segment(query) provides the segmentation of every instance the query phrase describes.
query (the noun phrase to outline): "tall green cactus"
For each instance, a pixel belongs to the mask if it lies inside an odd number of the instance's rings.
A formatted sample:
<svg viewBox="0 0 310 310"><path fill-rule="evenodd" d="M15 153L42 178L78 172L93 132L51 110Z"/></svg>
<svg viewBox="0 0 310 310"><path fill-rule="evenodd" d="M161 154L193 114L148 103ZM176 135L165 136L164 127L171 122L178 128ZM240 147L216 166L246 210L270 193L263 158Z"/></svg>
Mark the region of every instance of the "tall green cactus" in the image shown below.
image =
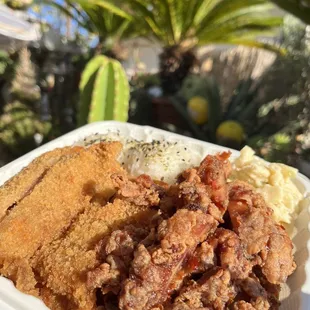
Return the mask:
<svg viewBox="0 0 310 310"><path fill-rule="evenodd" d="M119 62L102 55L99 55L90 60L82 74L80 85L80 104L78 116L78 123L80 126L91 122L106 120L110 120L127 121L128 117L129 99L129 84L124 70Z"/></svg>

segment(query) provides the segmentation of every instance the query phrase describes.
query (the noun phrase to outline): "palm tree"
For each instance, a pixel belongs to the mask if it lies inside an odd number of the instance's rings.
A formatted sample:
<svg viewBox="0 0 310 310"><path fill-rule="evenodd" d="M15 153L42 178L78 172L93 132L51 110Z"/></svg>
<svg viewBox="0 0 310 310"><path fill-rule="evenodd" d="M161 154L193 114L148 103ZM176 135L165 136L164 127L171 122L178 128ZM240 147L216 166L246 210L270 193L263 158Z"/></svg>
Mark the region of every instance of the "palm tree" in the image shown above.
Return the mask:
<svg viewBox="0 0 310 310"><path fill-rule="evenodd" d="M195 54L195 47L210 44L240 44L255 47L279 50L275 47L257 39L257 37L273 35L275 29L282 24L282 17L272 15L273 5L267 0L192 0L188 1L170 0L65 0L80 16L84 16L83 24L87 26L89 30L96 33L100 37L99 47L105 47L106 54L119 58L114 51L122 38L138 36L157 41L164 46L160 59L160 74L163 90L167 93L174 93L179 87L186 75L194 69L197 62Z"/></svg>
<svg viewBox="0 0 310 310"><path fill-rule="evenodd" d="M304 1L298 0L271 0L277 5L284 10L287 11L292 14L299 18L304 22L308 24L310 24L310 0L302 0Z"/></svg>
<svg viewBox="0 0 310 310"><path fill-rule="evenodd" d="M129 6L134 13L133 18L148 31L145 32L147 38L152 38L164 46L162 54L160 56L160 73L163 90L168 93L172 93L176 91L184 78L193 68L197 60L194 53L197 46L209 44L239 44L277 50L275 47L258 40L257 37L268 36L274 33L273 31L282 24L282 18L278 16L274 16L271 11L275 7L266 0L193 0L189 1L171 0L126 0Z"/></svg>

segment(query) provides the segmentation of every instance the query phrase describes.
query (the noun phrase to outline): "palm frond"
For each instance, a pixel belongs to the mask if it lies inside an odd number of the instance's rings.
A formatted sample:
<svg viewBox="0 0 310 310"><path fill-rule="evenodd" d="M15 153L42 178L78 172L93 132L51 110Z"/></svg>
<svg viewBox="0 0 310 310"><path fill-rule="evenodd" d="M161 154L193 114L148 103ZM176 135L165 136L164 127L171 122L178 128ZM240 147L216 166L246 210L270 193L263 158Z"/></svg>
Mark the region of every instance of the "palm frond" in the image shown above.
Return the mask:
<svg viewBox="0 0 310 310"><path fill-rule="evenodd" d="M167 37L165 34L167 29L163 29L161 25L158 22L158 15L160 14L157 14L158 11L156 7L151 10L147 7L151 4L146 1L140 0L132 0L130 1L129 1L132 8L135 13L136 20L139 20L145 27L149 29L149 33L153 36L160 41L167 43L168 43Z"/></svg>
<svg viewBox="0 0 310 310"><path fill-rule="evenodd" d="M250 10L248 9L253 8L257 10L258 10L258 6L261 5L270 4L265 0L251 0L250 2L242 0L232 0L228 1L218 1L214 7L210 10L206 12L205 13L204 21L206 18L211 23L214 21L226 16L226 17L231 15L236 12L239 12L244 9Z"/></svg>
<svg viewBox="0 0 310 310"><path fill-rule="evenodd" d="M99 8L102 8L109 11L110 12L121 17L131 20L132 18L132 16L117 6L113 4L113 1L101 0L66 0L70 3L76 3L82 6L82 7L86 5L91 6L95 6Z"/></svg>
<svg viewBox="0 0 310 310"><path fill-rule="evenodd" d="M261 35L268 34L268 36L275 34L276 29L281 25L283 21L281 17L277 17L261 16L259 13L259 16L247 15L239 16L230 20L220 23L215 23L206 28L200 35L200 44L210 44L215 42L219 40L225 40L225 38L233 36L238 36L242 33L246 33L248 36L252 36L252 32L255 35Z"/></svg>
<svg viewBox="0 0 310 310"><path fill-rule="evenodd" d="M237 36L234 38L230 38L232 39L227 38L224 40L220 40L214 43L222 43L236 45L241 45L251 47L259 48L263 49L282 55L282 56L287 54L287 50L284 48L278 45L261 41L256 39L244 38L242 37L238 38Z"/></svg>
<svg viewBox="0 0 310 310"><path fill-rule="evenodd" d="M281 17L273 16L271 12L274 7L268 0L253 0L249 1L243 0L194 0L187 2L176 0L156 0L152 1L148 0L127 0L135 13L135 18L142 18L148 29L147 35L155 38L166 46L177 45L181 45L185 41L191 40L200 44L215 43L219 41L225 41L228 35L248 31L251 33L259 31L266 33L271 29L275 30L281 25L283 21Z"/></svg>
<svg viewBox="0 0 310 310"><path fill-rule="evenodd" d="M167 24L169 28L171 38L174 43L177 41L180 34L179 28L180 24L178 25L177 21L177 17L176 6L177 5L175 1L167 0L162 0L162 5L164 6L165 10L164 9L165 14L165 18L167 22Z"/></svg>

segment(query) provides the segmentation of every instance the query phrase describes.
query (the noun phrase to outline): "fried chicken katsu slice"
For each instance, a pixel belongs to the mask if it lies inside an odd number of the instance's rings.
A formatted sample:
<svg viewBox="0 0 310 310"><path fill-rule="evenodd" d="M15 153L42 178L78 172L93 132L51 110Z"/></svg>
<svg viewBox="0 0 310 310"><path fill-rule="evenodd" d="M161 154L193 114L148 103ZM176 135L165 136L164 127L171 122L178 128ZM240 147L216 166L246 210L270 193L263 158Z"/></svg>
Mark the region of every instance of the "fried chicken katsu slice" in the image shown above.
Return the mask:
<svg viewBox="0 0 310 310"><path fill-rule="evenodd" d="M296 267L293 255L293 244L291 240L283 227L277 224L272 218L272 211L268 206L260 194L256 193L252 186L242 182L235 182L230 185L230 200L228 208L229 214L232 222L233 228L240 238L249 255L255 255L259 257L261 261L259 265L262 267L262 272L270 283L275 284L280 284L285 282L288 276L292 274Z"/></svg>
<svg viewBox="0 0 310 310"><path fill-rule="evenodd" d="M71 303L69 299L65 296L55 294L49 289L45 286L44 286L40 288L40 297L43 301L47 307L48 307L52 310L57 310L72 309L75 305Z"/></svg>
<svg viewBox="0 0 310 310"><path fill-rule="evenodd" d="M0 221L5 216L8 209L19 202L28 195L30 194L37 184L41 181L48 170L60 160L64 157L69 156L78 152L83 148L81 147L64 147L66 148L61 148L45 153L32 161L30 164L9 180L2 186L0 188Z"/></svg>
<svg viewBox="0 0 310 310"><path fill-rule="evenodd" d="M91 201L99 201L104 205L116 191L111 175L115 173L122 173L123 170L115 158L121 149L121 143L102 143L90 147L68 157L62 159L49 169L42 180L27 197L20 201L17 205L0 223L0 273L14 281L20 290L27 292L29 288L29 282L34 282L34 277L29 268L31 258L37 250L63 234L77 217L88 206ZM19 274L23 275L22 279ZM30 271L25 272L20 270Z"/></svg>

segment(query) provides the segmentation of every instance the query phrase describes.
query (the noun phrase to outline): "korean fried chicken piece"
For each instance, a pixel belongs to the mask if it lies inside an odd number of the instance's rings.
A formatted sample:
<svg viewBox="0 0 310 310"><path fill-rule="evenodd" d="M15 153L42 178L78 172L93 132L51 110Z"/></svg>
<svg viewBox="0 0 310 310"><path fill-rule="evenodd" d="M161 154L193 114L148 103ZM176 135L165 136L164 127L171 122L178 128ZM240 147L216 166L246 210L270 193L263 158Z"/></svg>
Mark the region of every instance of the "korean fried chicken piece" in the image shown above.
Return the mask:
<svg viewBox="0 0 310 310"><path fill-rule="evenodd" d="M36 185L30 194L19 202L13 210L0 222L0 273L14 281L20 290L27 292L29 287L29 282L34 282L34 277L29 268L31 258L39 248L43 247L64 233L76 218L88 206L91 201L99 201L104 205L116 190L111 175L117 172L122 174L122 169L115 158L121 149L121 143L101 143L62 159L49 169L40 183Z"/></svg>
<svg viewBox="0 0 310 310"><path fill-rule="evenodd" d="M223 153L215 156L208 155L202 162L200 166L196 168L186 170L180 175L178 184L171 187L161 201L161 208L164 213L171 214L171 209L180 208L186 208L190 210L195 210L199 209L213 216L217 221L222 222L222 218L227 209L228 201L228 196L227 177L230 171L230 164L228 160L230 153Z"/></svg>
<svg viewBox="0 0 310 310"><path fill-rule="evenodd" d="M283 227L275 223L271 216L272 212L267 206L262 197L254 191L252 187L242 182L236 182L231 185L230 190L230 202L228 208L234 231L237 233L245 246L249 255L257 255L261 260L260 264L263 272L269 282L273 284L280 284L286 281L288 276L292 274L296 267L293 258L293 245L291 240Z"/></svg>
<svg viewBox="0 0 310 310"><path fill-rule="evenodd" d="M148 225L156 211L146 207L137 206L121 200L115 199L113 203L109 203L104 206L89 205L83 214L79 216L68 232L65 237L53 242L39 251L34 259L34 267L44 285L50 289L55 295L63 295L67 297L75 307L65 309L95 309L96 301L95 290L95 286L91 287L87 286L87 272L97 267L101 264L100 257L96 248L101 239L106 237L115 229L121 228L125 225L132 224L144 226Z"/></svg>
<svg viewBox="0 0 310 310"><path fill-rule="evenodd" d="M186 262L186 268L189 274L201 273L201 274L207 271L211 268L217 265L217 261L218 261L214 245L210 244L207 240L199 245L196 249L193 254Z"/></svg>
<svg viewBox="0 0 310 310"><path fill-rule="evenodd" d="M228 200L227 202L228 190L226 184L229 175L231 171L231 165L228 159L230 158L231 152L224 152L223 153L219 153L214 156L210 155L206 156L198 168L197 172L202 182L203 183L209 186L211 190L210 194L212 202L221 210L226 211Z"/></svg>
<svg viewBox="0 0 310 310"><path fill-rule="evenodd" d="M131 180L125 175L116 174L112 176L118 190L115 197L125 200L136 205L145 206L157 206L160 201L159 193L164 189L158 185L154 183L150 176L144 175L139 176L135 179Z"/></svg>
<svg viewBox="0 0 310 310"><path fill-rule="evenodd" d="M199 264L198 272L204 272L202 279L184 288L176 299L173 309L227 309L227 303L231 304L236 295L241 289L255 300L263 291L263 295L267 300L267 293L257 280L254 285L249 277L252 272L252 268L255 262L248 259L246 251L244 250L239 237L232 231L223 228L219 228L201 245L204 249L198 247L194 254ZM220 267L220 275L210 276L215 269L217 272ZM222 288L227 287L226 295ZM223 293L224 299L220 298ZM225 296L229 297L227 300ZM216 298L217 294L219 298Z"/></svg>
<svg viewBox="0 0 310 310"><path fill-rule="evenodd" d="M208 241L215 247L218 254L220 265L223 269L227 269L230 271L232 279L244 279L248 277L251 271L255 261L251 262L251 261L247 259L246 254L239 238L234 232L223 228L218 228L215 233L212 240Z"/></svg>
<svg viewBox="0 0 310 310"><path fill-rule="evenodd" d="M271 284L267 284L256 276L253 272L249 277L238 282L238 287L247 297L247 301L250 301L251 305L252 305L253 309L264 310L272 309L274 310L279 308L279 303L278 298L279 296L280 286L276 286Z"/></svg>
<svg viewBox="0 0 310 310"><path fill-rule="evenodd" d="M20 201L32 192L36 185L41 181L48 170L60 160L64 157L69 156L78 152L83 148L80 147L64 147L66 148L61 148L45 153L34 160L26 167L20 172L5 183L0 189L0 221L6 214L9 209Z"/></svg>
<svg viewBox="0 0 310 310"><path fill-rule="evenodd" d="M190 210L201 210L206 213L208 213L214 217L217 221L222 221L222 217L224 212L217 207L210 199L210 190L206 184L202 183L195 169L193 169L182 174L186 179L182 183L178 185L177 197L181 201L177 204Z"/></svg>
<svg viewBox="0 0 310 310"><path fill-rule="evenodd" d="M188 262L193 262L193 254L197 245L205 240L214 231L226 210L228 202L228 191L226 178L229 172L228 154L222 154L215 156L207 156L198 168L186 170L179 178L179 183L171 187L170 191L164 199L166 204L164 212L168 215L175 206L177 210L174 215L161 223L158 228L157 244L147 247L141 244L137 248L128 279L124 281L120 297L119 305L122 310L128 310L151 309L166 301L171 293L179 289L183 281L193 270L185 266Z"/></svg>
<svg viewBox="0 0 310 310"><path fill-rule="evenodd" d="M173 290L174 286L174 277L181 268L186 257L191 256L197 245L205 239L207 235L215 230L217 223L212 216L204 213L200 210L196 211L181 209L176 212L170 219L164 221L159 225L157 235L157 243L152 246L146 247L141 243L134 254L134 259L132 263L129 278L124 281L122 290L120 294L119 307L123 310L147 310L152 308L165 302Z"/></svg>
<svg viewBox="0 0 310 310"><path fill-rule="evenodd" d="M253 277L252 275L248 277L239 282L239 285L240 287L243 291L245 293L252 299L257 299L258 297L262 297L265 299L267 299L267 293L260 283L258 279L254 276Z"/></svg>
<svg viewBox="0 0 310 310"><path fill-rule="evenodd" d="M121 282L128 277L128 273L129 267L133 258L134 251L138 243L142 241L146 238L150 231L149 226L139 227L131 225L126 227L122 230L113 231L111 235L100 242L96 248L103 263L98 267L93 270L90 270L87 274L87 286L92 289L97 288L101 288L102 293L105 294L112 292L116 295L119 293Z"/></svg>
<svg viewBox="0 0 310 310"><path fill-rule="evenodd" d="M255 309L251 304L247 302L242 300L243 301L239 301L235 303L234 304L233 310L255 310Z"/></svg>
<svg viewBox="0 0 310 310"><path fill-rule="evenodd" d="M281 287L281 285L277 284L273 284L268 281L266 277L262 272L262 268L259 266L257 266L253 268L253 273L251 277L256 279L265 290L267 292L268 300L271 306L271 309L278 309L280 305L279 299Z"/></svg>
<svg viewBox="0 0 310 310"><path fill-rule="evenodd" d="M269 310L270 308L270 306L267 300L261 297L258 297L255 301L250 303L243 301L239 301L234 304L233 310Z"/></svg>
<svg viewBox="0 0 310 310"><path fill-rule="evenodd" d="M172 310L210 310L222 310L227 309L227 305L231 303L234 299L237 293L235 288L231 280L231 276L229 270L219 269L211 276L207 274L197 282L194 282L190 285L184 288L176 299L173 305Z"/></svg>
<svg viewBox="0 0 310 310"><path fill-rule="evenodd" d="M233 280L247 278L252 270L253 265L257 262L255 260L251 261L246 257L248 256L244 250L240 239L235 232L222 228L218 228L211 236L196 249L191 258L189 258L186 264L191 273L203 273L207 272L212 268L217 265L224 269L226 269L230 271Z"/></svg>

